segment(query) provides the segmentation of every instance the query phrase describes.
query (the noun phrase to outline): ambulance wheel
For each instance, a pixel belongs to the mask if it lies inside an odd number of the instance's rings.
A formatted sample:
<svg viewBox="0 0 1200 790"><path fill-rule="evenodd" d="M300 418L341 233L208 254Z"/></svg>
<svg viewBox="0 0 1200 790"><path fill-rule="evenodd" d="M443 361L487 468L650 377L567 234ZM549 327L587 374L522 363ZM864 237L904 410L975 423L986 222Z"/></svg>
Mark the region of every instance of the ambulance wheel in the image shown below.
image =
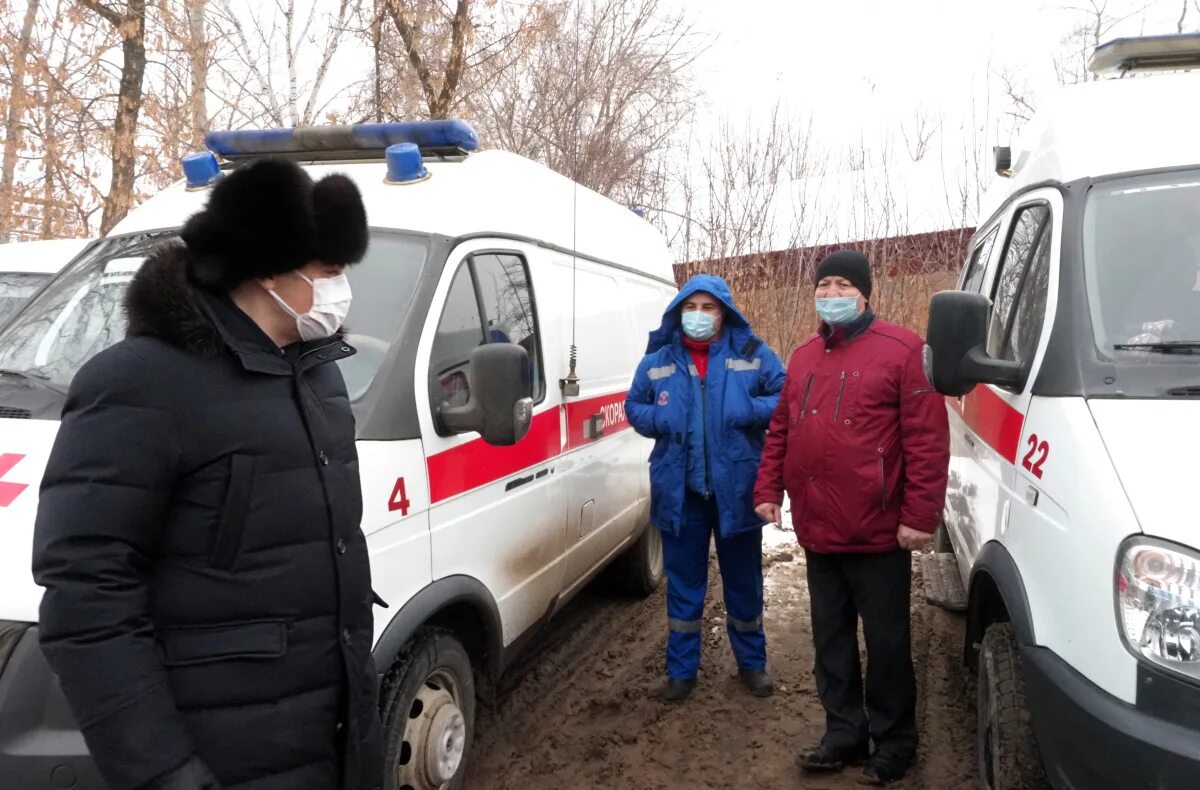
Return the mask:
<svg viewBox="0 0 1200 790"><path fill-rule="evenodd" d="M977 707L977 726L979 773L982 790L1029 790L1048 787L1025 700L1025 689L1016 632L1011 623L996 623L986 629L978 660Z"/></svg>
<svg viewBox="0 0 1200 790"><path fill-rule="evenodd" d="M947 525L943 522L940 523L935 531L933 539L933 550L937 553L953 553L954 549L949 536Z"/></svg>
<svg viewBox="0 0 1200 790"><path fill-rule="evenodd" d="M647 525L639 539L617 559L609 569L608 574L611 585L618 593L640 598L647 597L659 589L664 577L664 564L662 540L660 531L652 525Z"/></svg>
<svg viewBox="0 0 1200 790"><path fill-rule="evenodd" d="M475 696L473 671L469 657L462 645L450 632L438 629L422 629L402 651L384 680L382 712L385 742L385 790L458 790L464 786L467 769L467 758L473 739Z"/></svg>

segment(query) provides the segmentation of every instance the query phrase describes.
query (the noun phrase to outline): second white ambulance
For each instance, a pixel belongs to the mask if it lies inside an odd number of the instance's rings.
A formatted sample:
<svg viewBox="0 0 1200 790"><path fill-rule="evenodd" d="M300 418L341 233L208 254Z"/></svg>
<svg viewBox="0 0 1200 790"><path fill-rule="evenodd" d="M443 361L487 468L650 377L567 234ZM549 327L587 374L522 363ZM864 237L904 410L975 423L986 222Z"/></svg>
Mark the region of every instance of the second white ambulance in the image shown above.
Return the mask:
<svg viewBox="0 0 1200 790"><path fill-rule="evenodd" d="M1200 783L1200 465L1200 73L1142 76L1145 69L1200 66L1200 35L1119 41L1098 49L1092 66L1127 76L1068 88L1034 121L1017 149L998 154L999 182L973 241L958 290L935 296L929 321L927 367L933 384L949 398L952 458L942 552L925 564L933 600L966 608L965 658L978 675L979 774L984 787L1005 790L1051 785L1057 788L1194 790Z"/></svg>

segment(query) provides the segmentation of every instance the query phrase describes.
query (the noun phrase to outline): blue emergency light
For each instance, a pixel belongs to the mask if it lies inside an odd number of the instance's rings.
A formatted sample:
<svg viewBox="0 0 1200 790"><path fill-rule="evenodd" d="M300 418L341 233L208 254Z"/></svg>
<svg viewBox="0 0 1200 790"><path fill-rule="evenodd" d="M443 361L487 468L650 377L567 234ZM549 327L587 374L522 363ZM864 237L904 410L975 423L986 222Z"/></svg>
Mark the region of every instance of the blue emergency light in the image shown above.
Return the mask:
<svg viewBox="0 0 1200 790"><path fill-rule="evenodd" d="M424 180L429 177L429 171L425 168L421 152L418 146L413 143L398 143L387 147L385 154L387 169L386 184L408 184Z"/></svg>
<svg viewBox="0 0 1200 790"><path fill-rule="evenodd" d="M464 153L478 150L480 146L478 135L468 122L458 120L425 121L380 123L258 130L215 131L205 135L205 143L210 150L228 159L242 158L252 156L310 154L320 159L322 154L384 151L391 146L404 143L413 144L420 152L443 153Z"/></svg>
<svg viewBox="0 0 1200 790"><path fill-rule="evenodd" d="M182 158L181 162L188 190L198 190L206 188L214 182L220 175L220 169L215 155L209 151L190 154Z"/></svg>

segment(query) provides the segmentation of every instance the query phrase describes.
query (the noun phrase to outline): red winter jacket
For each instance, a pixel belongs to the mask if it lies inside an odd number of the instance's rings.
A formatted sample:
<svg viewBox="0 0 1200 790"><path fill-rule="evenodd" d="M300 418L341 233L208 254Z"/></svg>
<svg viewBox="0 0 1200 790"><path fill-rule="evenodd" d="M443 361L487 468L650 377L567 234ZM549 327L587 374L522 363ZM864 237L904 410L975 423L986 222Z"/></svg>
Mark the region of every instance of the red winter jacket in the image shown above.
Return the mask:
<svg viewBox="0 0 1200 790"><path fill-rule="evenodd" d="M781 504L785 487L791 500L792 518L799 544L820 553L872 553L899 549L896 535L899 524L931 533L942 519L949 465L948 419L943 398L931 387L923 371L921 338L909 331L865 315L857 335L826 329L796 349L789 362L786 383L766 439L753 502Z"/></svg>

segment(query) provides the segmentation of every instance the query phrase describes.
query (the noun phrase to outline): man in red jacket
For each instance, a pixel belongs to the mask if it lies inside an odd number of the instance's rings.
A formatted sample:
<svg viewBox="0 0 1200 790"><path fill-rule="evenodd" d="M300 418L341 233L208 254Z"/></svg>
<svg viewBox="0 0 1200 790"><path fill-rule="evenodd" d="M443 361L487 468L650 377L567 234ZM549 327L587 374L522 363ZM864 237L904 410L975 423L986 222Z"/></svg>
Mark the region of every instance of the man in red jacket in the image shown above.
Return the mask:
<svg viewBox="0 0 1200 790"><path fill-rule="evenodd" d="M817 690L826 712L826 733L820 742L801 757L805 770L834 770L866 760L864 779L877 785L899 780L907 771L917 750L915 678L912 665L909 611L911 552L927 545L942 516L949 462L948 422L944 402L927 381L922 364L923 342L916 334L876 318L868 304L872 286L868 259L855 251L839 251L818 264L815 293L821 331L793 352L783 393L769 427L755 490L756 512L767 521L778 523L785 488L790 497L795 532L806 553ZM857 636L857 618L861 617L868 655L865 706Z"/></svg>

